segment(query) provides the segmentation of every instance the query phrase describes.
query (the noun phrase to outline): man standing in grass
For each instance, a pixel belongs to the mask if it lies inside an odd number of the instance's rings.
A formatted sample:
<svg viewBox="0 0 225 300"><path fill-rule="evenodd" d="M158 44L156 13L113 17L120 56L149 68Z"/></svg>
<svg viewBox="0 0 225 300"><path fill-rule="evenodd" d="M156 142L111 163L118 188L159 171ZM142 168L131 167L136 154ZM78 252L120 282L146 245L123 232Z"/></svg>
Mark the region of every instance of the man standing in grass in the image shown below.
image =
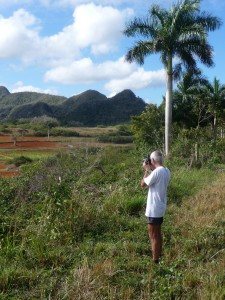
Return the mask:
<svg viewBox="0 0 225 300"><path fill-rule="evenodd" d="M150 156L149 161L144 161L143 166L145 170L145 173L141 182L141 187L149 186L146 210L145 214L147 218L148 228L148 232L149 238L151 242L153 259L155 263L159 263L159 257L161 256L163 240L161 230L161 225L163 222L163 217L165 213L166 209L167 201L167 187L169 182L170 176L170 170L163 166L163 160L162 153L158 151L153 151ZM152 171L149 175L149 173L152 169Z"/></svg>

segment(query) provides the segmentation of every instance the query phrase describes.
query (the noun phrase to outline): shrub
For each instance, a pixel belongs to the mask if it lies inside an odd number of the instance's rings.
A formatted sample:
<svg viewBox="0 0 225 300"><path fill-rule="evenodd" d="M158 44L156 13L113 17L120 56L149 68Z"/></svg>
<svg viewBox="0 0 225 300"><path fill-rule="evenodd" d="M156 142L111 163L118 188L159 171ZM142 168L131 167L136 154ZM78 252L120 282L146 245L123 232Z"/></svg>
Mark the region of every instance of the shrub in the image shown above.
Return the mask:
<svg viewBox="0 0 225 300"><path fill-rule="evenodd" d="M128 136L112 135L109 134L105 135L99 136L97 140L100 142L107 143L113 143L120 144L133 143L133 138L132 136Z"/></svg>
<svg viewBox="0 0 225 300"><path fill-rule="evenodd" d="M124 125L120 125L119 124L118 129L117 131L118 135L123 136L132 136L133 134L131 133L130 126L129 124L122 124Z"/></svg>
<svg viewBox="0 0 225 300"><path fill-rule="evenodd" d="M70 130L62 128L53 128L51 131L51 136L58 136L73 137L79 137L80 135L79 133L74 130Z"/></svg>
<svg viewBox="0 0 225 300"><path fill-rule="evenodd" d="M14 158L10 160L9 161L10 164L14 164L18 167L25 164L33 162L32 161L32 159L28 157L21 155L23 156L19 156Z"/></svg>
<svg viewBox="0 0 225 300"><path fill-rule="evenodd" d="M130 199L126 201L124 205L125 209L126 212L130 215L137 216L142 212L143 212L145 201L144 197L137 197L133 198L131 197Z"/></svg>

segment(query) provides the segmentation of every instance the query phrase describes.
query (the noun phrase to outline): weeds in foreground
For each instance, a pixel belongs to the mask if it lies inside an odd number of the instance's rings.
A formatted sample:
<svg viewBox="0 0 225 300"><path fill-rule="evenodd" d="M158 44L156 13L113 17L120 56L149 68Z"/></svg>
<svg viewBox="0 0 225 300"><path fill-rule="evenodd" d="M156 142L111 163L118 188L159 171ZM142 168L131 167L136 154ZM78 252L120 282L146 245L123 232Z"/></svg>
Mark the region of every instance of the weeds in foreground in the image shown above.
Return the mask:
<svg viewBox="0 0 225 300"><path fill-rule="evenodd" d="M89 151L78 151L73 155L59 155L44 161L34 163L32 167L24 169L22 176L9 181L1 179L0 202L0 248L0 299L94 299L122 299L126 300L167 299L224 299L225 295L224 284L224 275L225 253L221 250L224 246L224 217L225 204L224 200L225 176L206 169L196 170L172 169L172 179L169 190L169 206L163 227L164 237L164 254L160 264L156 266L152 262L144 215L146 192L138 187L142 172L136 152L125 148L107 148Z"/></svg>

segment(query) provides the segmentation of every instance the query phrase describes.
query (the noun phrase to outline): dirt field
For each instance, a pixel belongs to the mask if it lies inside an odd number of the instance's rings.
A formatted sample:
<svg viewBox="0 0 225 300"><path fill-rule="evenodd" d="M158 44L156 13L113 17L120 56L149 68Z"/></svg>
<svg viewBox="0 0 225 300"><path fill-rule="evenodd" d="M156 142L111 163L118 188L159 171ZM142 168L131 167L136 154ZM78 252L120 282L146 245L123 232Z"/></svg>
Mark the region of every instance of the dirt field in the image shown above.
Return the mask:
<svg viewBox="0 0 225 300"><path fill-rule="evenodd" d="M24 136L20 136L13 140L12 135L0 135L0 176L14 176L19 174L19 169L10 165L9 167L7 160L8 160L20 155L28 156L30 155L31 157L35 155L40 156L53 155L59 151L68 151L70 152L78 148L100 147L113 146L117 146L116 144L112 144L97 142L94 136L97 129L90 130L82 128L82 130L93 134L88 137L50 137L49 141L47 137ZM97 130L101 130L103 131L107 129L101 128Z"/></svg>
<svg viewBox="0 0 225 300"><path fill-rule="evenodd" d="M0 177L7 177L18 176L19 174L19 170L9 171L8 170L6 171L4 170L0 172Z"/></svg>
<svg viewBox="0 0 225 300"><path fill-rule="evenodd" d="M30 136L22 137L18 137L15 142L10 135L0 135L0 177L10 176L14 176L19 174L19 169L12 166L8 167L7 160L13 158L13 156L3 154L1 151L6 151L10 153L11 150L13 154L28 155L34 151L38 154L43 152L47 153L53 150L61 149L66 147L66 145L60 142L56 141L48 141L46 137L36 137Z"/></svg>
<svg viewBox="0 0 225 300"><path fill-rule="evenodd" d="M90 142L92 146L100 146L99 143L94 142L89 138L82 138L54 137L49 142L47 137L39 137L31 136L17 137L15 142L11 135L0 135L0 177L7 177L19 175L19 168L12 165L8 165L8 160L16 156L21 155L27 156L32 155L36 155L40 156L45 155L50 155L55 153L59 150L67 151L71 151L75 148L81 148L90 146Z"/></svg>

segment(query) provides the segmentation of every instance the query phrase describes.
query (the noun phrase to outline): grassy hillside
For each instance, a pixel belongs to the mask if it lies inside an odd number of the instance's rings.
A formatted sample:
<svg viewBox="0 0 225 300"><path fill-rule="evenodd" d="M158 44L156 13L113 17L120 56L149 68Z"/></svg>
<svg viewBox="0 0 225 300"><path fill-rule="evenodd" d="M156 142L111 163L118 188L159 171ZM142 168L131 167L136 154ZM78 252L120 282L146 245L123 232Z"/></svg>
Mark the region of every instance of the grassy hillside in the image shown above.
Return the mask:
<svg viewBox="0 0 225 300"><path fill-rule="evenodd" d="M84 126L113 125L119 124L130 121L132 115L140 115L146 107L146 103L129 90L125 90L111 98L107 98L105 95L93 90L89 90L69 98L68 99L64 97L39 93L31 92L10 93L5 87L0 87L0 120L9 121L15 121L21 119L29 119L45 115L55 118L63 125L76 126L80 125Z"/></svg>
<svg viewBox="0 0 225 300"><path fill-rule="evenodd" d="M19 92L17 93L10 93L0 98L0 107L3 107L8 106L13 107L21 105L35 103L39 102L43 102L49 104L59 104L63 103L66 99L66 97L59 96L46 94L33 92Z"/></svg>
<svg viewBox="0 0 225 300"><path fill-rule="evenodd" d="M69 299L73 300L120 299L128 300L165 299L225 299L224 280L225 252L220 250L225 248L224 234L225 190L225 174L207 169L189 170L171 166L172 178L169 189L169 204L163 227L164 237L164 256L159 265L153 265L144 214L146 190L140 190L140 179L143 173L140 163L143 156L128 148L91 148L83 150L74 150L68 155L60 155L36 163L32 166L25 166L21 177L0 181L0 235L1 239L0 266L0 299Z"/></svg>
<svg viewBox="0 0 225 300"><path fill-rule="evenodd" d="M27 118L31 119L35 117L45 116L49 116L52 117L53 115L52 109L51 108L47 103L41 102L36 102L38 103L30 104L26 104L18 106L17 106L11 110L7 117L10 120L24 119Z"/></svg>
<svg viewBox="0 0 225 300"><path fill-rule="evenodd" d="M110 99L96 91L90 90L83 93L70 98L65 102L61 105L54 108L55 114L56 118L60 120L64 124L70 124L75 121L86 126L108 125L112 125L119 124L130 121L132 115L140 115L144 110L146 105L143 100L135 96L135 94L129 90L125 90Z"/></svg>

